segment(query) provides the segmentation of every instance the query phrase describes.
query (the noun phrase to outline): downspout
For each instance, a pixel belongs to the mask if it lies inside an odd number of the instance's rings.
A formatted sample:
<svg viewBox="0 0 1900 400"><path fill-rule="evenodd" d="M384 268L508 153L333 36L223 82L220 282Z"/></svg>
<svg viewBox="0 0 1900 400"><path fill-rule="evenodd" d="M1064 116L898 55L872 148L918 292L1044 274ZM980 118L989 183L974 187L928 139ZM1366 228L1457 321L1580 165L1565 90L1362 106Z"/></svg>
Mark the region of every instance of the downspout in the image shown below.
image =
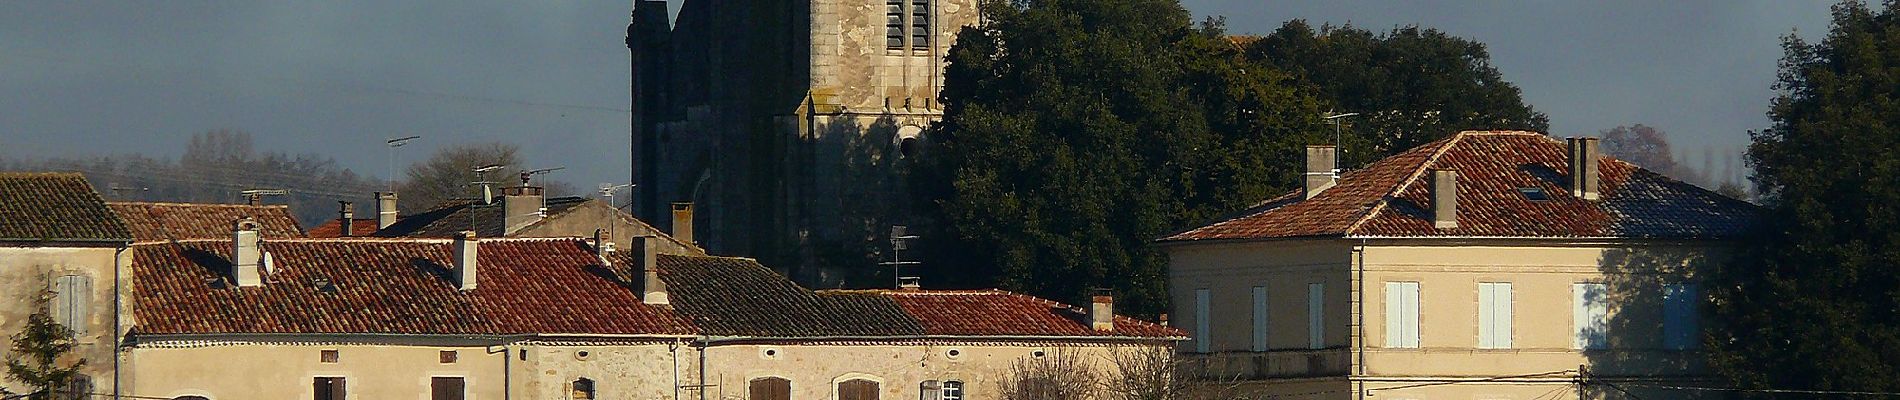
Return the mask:
<svg viewBox="0 0 1900 400"><path fill-rule="evenodd" d="M123 302L122 291L123 275L121 270L124 266L122 261L125 253L129 248L129 243L124 243L117 248L114 254L114 284L113 291L114 317L113 332L114 338L113 355L113 399L117 400L122 398L122 360L124 356L122 352L124 343L123 338Z"/></svg>
<svg viewBox="0 0 1900 400"><path fill-rule="evenodd" d="M1365 345L1366 339L1364 325L1365 318L1364 311L1365 271L1365 252L1367 243L1367 239L1361 238L1361 243L1352 250L1356 253L1354 271L1357 275L1356 279L1358 288L1356 292L1357 299L1355 306L1358 310L1356 314L1358 319L1356 329L1358 330L1357 339L1355 344L1357 355L1353 361L1357 370L1358 377L1363 378L1366 373L1365 360ZM1363 379L1354 379L1354 384L1359 387L1355 391L1358 398L1363 399L1367 396Z"/></svg>
<svg viewBox="0 0 1900 400"><path fill-rule="evenodd" d="M699 400L706 400L706 361L707 359L706 354L707 346L701 346L698 350L699 363L698 364L699 375L698 382L700 390Z"/></svg>
<svg viewBox="0 0 1900 400"><path fill-rule="evenodd" d="M679 340L675 339L669 346L670 357L672 364L673 379L672 382L673 389L672 391L674 400L679 400L680 383L679 374L679 369L677 353L679 346Z"/></svg>
<svg viewBox="0 0 1900 400"><path fill-rule="evenodd" d="M511 383L512 373L512 365L511 360L515 357L513 348L506 344L502 344L502 356L504 363L503 400L509 400L512 395Z"/></svg>

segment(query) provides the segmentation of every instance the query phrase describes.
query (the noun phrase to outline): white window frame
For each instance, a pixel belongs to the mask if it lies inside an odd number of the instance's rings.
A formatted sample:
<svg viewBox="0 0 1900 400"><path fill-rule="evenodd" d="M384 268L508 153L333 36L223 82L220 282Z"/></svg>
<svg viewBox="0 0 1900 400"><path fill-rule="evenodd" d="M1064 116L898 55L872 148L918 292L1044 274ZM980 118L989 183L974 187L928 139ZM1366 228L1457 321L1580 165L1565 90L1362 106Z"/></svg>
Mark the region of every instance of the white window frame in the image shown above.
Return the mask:
<svg viewBox="0 0 1900 400"><path fill-rule="evenodd" d="M1252 316L1251 350L1257 352L1268 351L1269 317L1267 287L1263 285L1255 286L1251 288Z"/></svg>
<svg viewBox="0 0 1900 400"><path fill-rule="evenodd" d="M1572 290L1574 348L1581 350L1596 350L1608 348L1607 329L1608 290L1606 284L1591 282L1573 283Z"/></svg>
<svg viewBox="0 0 1900 400"><path fill-rule="evenodd" d="M1415 281L1394 281L1385 283L1385 348L1420 348L1419 319L1420 283Z"/></svg>
<svg viewBox="0 0 1900 400"><path fill-rule="evenodd" d="M1309 349L1324 349L1326 344L1325 309L1325 284L1321 282L1308 283L1308 299Z"/></svg>
<svg viewBox="0 0 1900 400"><path fill-rule="evenodd" d="M941 386L939 400L963 400L965 397L963 392L964 384L961 380L945 380L940 383Z"/></svg>
<svg viewBox="0 0 1900 400"><path fill-rule="evenodd" d="M1210 324L1211 290L1207 288L1199 288L1194 290L1195 296L1194 322L1195 326L1194 337L1196 353L1210 353Z"/></svg>
<svg viewBox="0 0 1900 400"><path fill-rule="evenodd" d="M1479 338L1477 347L1481 349L1509 349L1513 347L1512 339L1513 305L1512 284L1508 282L1480 282L1478 286L1479 298L1478 304L1479 312Z"/></svg>
<svg viewBox="0 0 1900 400"><path fill-rule="evenodd" d="M1691 350L1699 347L1699 328L1698 313L1700 293L1699 286L1693 283L1664 284L1663 291L1664 322L1663 333L1664 348L1670 350Z"/></svg>

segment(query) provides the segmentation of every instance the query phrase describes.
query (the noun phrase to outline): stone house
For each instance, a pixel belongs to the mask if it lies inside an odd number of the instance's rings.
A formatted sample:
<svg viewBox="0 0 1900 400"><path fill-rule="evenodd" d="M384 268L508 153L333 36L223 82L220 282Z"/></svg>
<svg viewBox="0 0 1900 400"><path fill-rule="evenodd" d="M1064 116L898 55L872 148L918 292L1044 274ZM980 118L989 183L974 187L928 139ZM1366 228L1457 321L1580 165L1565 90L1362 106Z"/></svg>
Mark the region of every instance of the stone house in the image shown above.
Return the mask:
<svg viewBox="0 0 1900 400"><path fill-rule="evenodd" d="M318 238L377 237L452 238L464 231L474 231L478 237L489 238L514 237L518 238L593 237L596 233L608 237L619 249L640 245L643 237L660 237L661 251L670 254L703 255L707 254L693 240L691 223L694 208L688 203L673 204L673 217L688 222L675 224L675 232L665 232L601 200L576 197L545 197L542 187L525 185L505 188L502 194L486 201L452 200L420 212L403 214L396 210L396 197L390 193L379 193L375 219L356 218L355 207L351 202L339 202L338 218L326 222L311 230L310 236Z"/></svg>
<svg viewBox="0 0 1900 400"><path fill-rule="evenodd" d="M1336 176L1331 146L1308 147L1305 187L1217 221L1160 239L1169 256L1173 317L1193 335L1179 350L1192 356L1207 375L1243 377L1256 393L1294 398L1527 399L1549 394L1576 399L1575 381L1584 380L1585 398L1680 398L1685 393L1630 387L1632 395L1604 384L1686 382L1704 377L1699 347L1697 268L1725 261L1758 210L1752 206L1597 153L1595 138L1574 138L1565 143L1534 132L1463 132Z"/></svg>
<svg viewBox="0 0 1900 400"><path fill-rule="evenodd" d="M248 217L260 224L260 235L269 239L300 238L307 235L287 205L257 205L201 203L139 202L107 202L107 206L115 212L130 230L136 242L142 243L178 240L219 239L230 236L232 223L241 218Z"/></svg>
<svg viewBox="0 0 1900 400"><path fill-rule="evenodd" d="M65 389L64 399L81 393L109 393L115 390L121 360L114 350L120 334L130 327L129 305L118 301L117 295L130 290L131 243L135 237L79 173L0 173L0 295L0 348L12 349L12 336L24 328L30 314L44 311L56 322L73 331L76 346L64 362L86 359L81 378ZM0 379L0 387L15 393L29 391L20 382ZM45 295L45 304L37 301Z"/></svg>
<svg viewBox="0 0 1900 400"><path fill-rule="evenodd" d="M909 209L896 171L903 158L922 155L921 134L943 114L937 97L943 82L943 59L961 29L978 21L976 0L775 0L753 1L680 0L677 19L668 15L667 1L637 0L626 40L633 57L634 173L638 180L635 215L657 221L671 202L691 202L703 208L696 217L705 247L716 253L752 256L790 271L800 282L836 284L846 272L822 268L818 253L865 254L883 236L882 227L902 223Z"/></svg>

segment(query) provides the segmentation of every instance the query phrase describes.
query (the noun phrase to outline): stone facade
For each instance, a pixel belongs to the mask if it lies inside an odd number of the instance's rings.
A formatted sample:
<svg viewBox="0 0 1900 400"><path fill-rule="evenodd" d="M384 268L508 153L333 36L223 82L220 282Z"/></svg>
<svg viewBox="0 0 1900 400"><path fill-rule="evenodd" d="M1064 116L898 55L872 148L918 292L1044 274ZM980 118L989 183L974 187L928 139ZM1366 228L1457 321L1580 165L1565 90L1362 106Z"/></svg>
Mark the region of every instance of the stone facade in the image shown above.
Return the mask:
<svg viewBox="0 0 1900 400"><path fill-rule="evenodd" d="M700 205L699 240L712 253L752 256L787 269L802 283L831 285L847 277L810 267L824 254L863 254L884 235L883 226L902 222L908 212L896 168L900 158L920 152L915 141L942 114L936 97L942 85L943 58L959 29L977 22L975 0L781 0L744 2L685 0L677 19L669 22L664 1L638 1L627 39L634 58L634 171L640 181L637 216L659 221L669 202L690 201Z"/></svg>
<svg viewBox="0 0 1900 400"><path fill-rule="evenodd" d="M11 349L13 345L11 336L25 328L29 315L37 311L34 298L44 293L52 297L48 311L55 321L72 321L64 316L77 311L72 318L84 321L83 326L74 327L76 346L68 358L84 358L87 364L80 372L87 377L94 392L108 393L112 391L116 366L114 346L118 337L115 333L131 327L130 305L115 301L115 294L131 290L131 280L120 278L128 276L132 255L121 247L79 246L13 247L0 243L0 293L6 294L0 301L0 333L0 348ZM87 289L76 302L65 301L71 294L59 293L63 288ZM17 390L22 386L8 379L3 386Z"/></svg>

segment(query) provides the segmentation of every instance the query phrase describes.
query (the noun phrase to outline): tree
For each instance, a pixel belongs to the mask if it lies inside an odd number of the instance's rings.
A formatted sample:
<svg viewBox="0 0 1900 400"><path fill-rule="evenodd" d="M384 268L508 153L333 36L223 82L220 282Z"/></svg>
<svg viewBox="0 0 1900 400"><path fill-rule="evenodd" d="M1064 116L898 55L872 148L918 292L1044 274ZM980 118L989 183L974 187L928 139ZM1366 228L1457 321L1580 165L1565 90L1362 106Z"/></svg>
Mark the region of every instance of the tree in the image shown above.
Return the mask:
<svg viewBox="0 0 1900 400"><path fill-rule="evenodd" d="M1097 375L1097 366L1084 356L1071 351L1059 349L1040 356L1020 358L1013 364L1004 378L999 380L1001 388L1001 398L1005 400L1094 400L1101 391L1102 383Z"/></svg>
<svg viewBox="0 0 1900 400"><path fill-rule="evenodd" d="M476 166L501 165L499 169L483 173L483 178L493 183L496 189L520 185L519 174L527 170L520 155L520 146L511 143L489 142L455 145L440 149L428 159L411 165L406 172L407 178L399 191L400 208L408 210L426 210L448 200L479 197L479 186L473 185L477 180ZM536 177L534 184L546 188L549 195L575 193L573 185L543 177Z"/></svg>
<svg viewBox="0 0 1900 400"><path fill-rule="evenodd" d="M1351 131L1343 149L1349 165L1368 162L1465 130L1548 130L1548 118L1522 101L1520 89L1503 79L1501 72L1491 65L1484 44L1452 36L1434 29L1406 26L1381 34L1349 25L1338 27L1326 25L1315 31L1304 20L1295 19L1246 47L1250 59L1287 71L1321 96L1335 111L1361 113L1347 124Z"/></svg>
<svg viewBox="0 0 1900 400"><path fill-rule="evenodd" d="M79 371L86 363L86 359L65 360L76 345L71 330L54 321L47 311L50 294L43 292L34 299L34 312L28 316L27 322L21 331L12 336L14 344L6 362L8 376L15 381L20 382L30 389L25 398L37 400L52 399L55 391L69 387L76 379L81 378Z"/></svg>
<svg viewBox="0 0 1900 400"><path fill-rule="evenodd" d="M964 29L949 55L943 99L946 118L927 135L929 156L915 164L910 189L925 207L923 251L932 280L959 286L1000 286L1056 299L1080 300L1095 287L1113 288L1135 314L1155 315L1166 307L1164 257L1151 242L1171 230L1201 222L1288 189L1297 180L1300 145L1319 142L1319 101L1292 88L1286 75L1244 59L1215 20L1194 26L1187 11L1171 0L1080 0L1016 1L990 0L980 4L987 23Z"/></svg>
<svg viewBox="0 0 1900 400"><path fill-rule="evenodd" d="M1674 174L1678 166L1665 132L1642 124L1626 125L1599 132L1602 143L1602 150L1605 154L1659 173Z"/></svg>
<svg viewBox="0 0 1900 400"><path fill-rule="evenodd" d="M1900 250L1900 161L1892 149L1900 148L1900 101L1900 62L1900 16L1891 4L1877 12L1861 2L1849 1L1833 7L1832 27L1820 43L1809 43L1793 35L1785 37L1769 128L1753 133L1748 157L1765 211L1759 235L1748 243L1738 262L1721 264L1707 277L1710 297L1709 342L1713 369L1743 388L1807 389L1900 392L1900 312Z"/></svg>

